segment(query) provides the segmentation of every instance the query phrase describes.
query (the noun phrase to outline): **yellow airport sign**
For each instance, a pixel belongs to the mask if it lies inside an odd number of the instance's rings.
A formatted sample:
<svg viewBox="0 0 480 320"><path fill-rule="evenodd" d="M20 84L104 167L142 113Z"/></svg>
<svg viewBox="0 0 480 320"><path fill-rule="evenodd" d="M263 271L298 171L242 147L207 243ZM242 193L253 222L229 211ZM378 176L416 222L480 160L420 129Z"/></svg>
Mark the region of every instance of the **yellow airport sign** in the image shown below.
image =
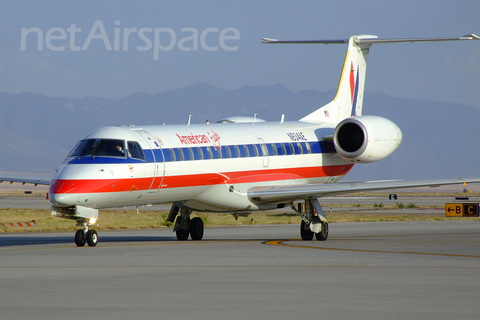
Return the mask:
<svg viewBox="0 0 480 320"><path fill-rule="evenodd" d="M479 204L477 203L446 203L445 206L445 215L448 217L478 217L479 215Z"/></svg>

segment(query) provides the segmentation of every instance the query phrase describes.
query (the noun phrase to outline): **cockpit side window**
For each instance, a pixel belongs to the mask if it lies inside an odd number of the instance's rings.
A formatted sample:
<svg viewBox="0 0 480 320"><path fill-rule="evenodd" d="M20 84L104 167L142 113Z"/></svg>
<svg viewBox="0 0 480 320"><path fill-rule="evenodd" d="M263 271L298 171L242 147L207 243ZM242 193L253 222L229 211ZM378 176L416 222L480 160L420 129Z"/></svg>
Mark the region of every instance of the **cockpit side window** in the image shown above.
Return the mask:
<svg viewBox="0 0 480 320"><path fill-rule="evenodd" d="M134 159L137 159L145 161L145 155L143 150L138 142L134 141L128 141L127 144L128 146L129 156Z"/></svg>
<svg viewBox="0 0 480 320"><path fill-rule="evenodd" d="M92 153L93 150L95 146L96 140L97 139L85 139L87 140L82 140L78 142L74 149L68 154L68 157L82 157Z"/></svg>
<svg viewBox="0 0 480 320"><path fill-rule="evenodd" d="M93 156L97 156L120 157L124 157L126 156L125 151L125 141L123 140L109 139L100 139L93 153Z"/></svg>

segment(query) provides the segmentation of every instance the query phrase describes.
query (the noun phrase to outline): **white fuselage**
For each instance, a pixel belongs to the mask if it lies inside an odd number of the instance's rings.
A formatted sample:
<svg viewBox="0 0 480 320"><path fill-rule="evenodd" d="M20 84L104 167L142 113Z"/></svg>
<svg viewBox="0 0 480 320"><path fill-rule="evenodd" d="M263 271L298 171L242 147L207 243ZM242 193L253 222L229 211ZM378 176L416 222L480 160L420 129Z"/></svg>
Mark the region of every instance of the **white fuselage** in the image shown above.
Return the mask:
<svg viewBox="0 0 480 320"><path fill-rule="evenodd" d="M322 139L332 136L334 128L331 124L316 124L300 122L273 123L269 122L252 123L206 124L138 127L134 126L104 127L91 133L84 139L116 139L128 142L135 141L139 143L145 155L144 159L133 159L128 151L124 156L96 156L91 154L79 157L67 157L52 180L50 191L51 200L55 205L67 207L76 205L97 208L143 205L170 202L180 202L186 207L199 211L226 212L271 209L278 205L259 206L249 201L246 191L255 186L265 186L336 182L354 166L338 156L331 142Z"/></svg>

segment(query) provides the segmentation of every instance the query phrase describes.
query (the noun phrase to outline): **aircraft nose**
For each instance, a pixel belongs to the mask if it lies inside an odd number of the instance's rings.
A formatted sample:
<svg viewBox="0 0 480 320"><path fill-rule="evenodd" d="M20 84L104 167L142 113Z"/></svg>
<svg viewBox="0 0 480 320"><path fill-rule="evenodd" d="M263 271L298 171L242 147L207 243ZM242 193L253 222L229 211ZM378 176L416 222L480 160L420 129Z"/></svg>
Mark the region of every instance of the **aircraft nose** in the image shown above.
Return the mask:
<svg viewBox="0 0 480 320"><path fill-rule="evenodd" d="M54 193L50 192L49 195L50 200L54 205L63 207L67 207L75 205L77 201L73 197L77 198L73 195L64 194L58 193Z"/></svg>
<svg viewBox="0 0 480 320"><path fill-rule="evenodd" d="M64 207L71 206L77 204L77 194L69 194L65 192L65 185L66 181L58 179L52 179L49 190L49 197L51 202L55 205Z"/></svg>

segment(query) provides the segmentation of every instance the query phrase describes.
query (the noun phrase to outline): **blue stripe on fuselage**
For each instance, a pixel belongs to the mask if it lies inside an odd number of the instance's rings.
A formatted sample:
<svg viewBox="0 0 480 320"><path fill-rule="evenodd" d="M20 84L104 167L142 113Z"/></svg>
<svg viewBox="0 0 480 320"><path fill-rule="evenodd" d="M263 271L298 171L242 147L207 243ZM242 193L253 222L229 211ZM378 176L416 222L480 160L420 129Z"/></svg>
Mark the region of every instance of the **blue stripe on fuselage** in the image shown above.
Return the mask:
<svg viewBox="0 0 480 320"><path fill-rule="evenodd" d="M178 148L166 148L162 150L158 149L144 149L146 160L144 161L137 159L129 158L111 157L97 156L93 157L90 155L79 158L75 157L66 158L64 163L77 164L121 164L144 163L154 163L154 158L152 152L153 151L157 162L168 162L181 161L179 149L183 151L183 157L185 161L195 160L200 160L199 149L201 149L204 155L203 160L210 160L206 145L201 147L190 147L193 153L194 159L190 159L189 147ZM336 152L332 143L328 142L309 142L311 154L332 153ZM291 143L294 149L294 155L308 154L305 142L300 142L304 153L300 153L297 142L284 142L283 144L287 155L292 155L290 144ZM267 146L269 156L284 156L281 145L281 143L268 143ZM247 146L250 153L248 157L256 157L254 150L253 144L248 144L244 145L237 145L240 151L240 158L247 157L244 146ZM213 146L209 146L212 153L212 159L219 159L218 152L221 152L222 158L228 158L225 146L220 150L215 150ZM237 158L234 145L230 145L232 158ZM262 156L261 144L254 144L257 148L259 156ZM176 160L171 159L170 150L171 149L175 152ZM276 155L273 149L274 145L276 149Z"/></svg>

